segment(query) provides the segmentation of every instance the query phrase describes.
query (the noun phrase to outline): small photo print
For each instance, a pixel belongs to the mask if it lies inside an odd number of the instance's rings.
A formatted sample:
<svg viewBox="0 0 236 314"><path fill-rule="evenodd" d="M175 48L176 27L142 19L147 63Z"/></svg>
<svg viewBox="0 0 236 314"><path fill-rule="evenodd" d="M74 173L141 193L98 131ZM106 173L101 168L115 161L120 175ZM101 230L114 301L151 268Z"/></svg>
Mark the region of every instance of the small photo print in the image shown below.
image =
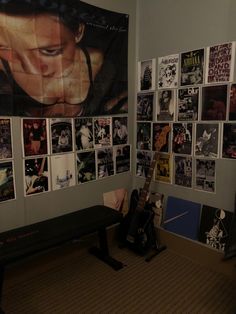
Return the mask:
<svg viewBox="0 0 236 314"><path fill-rule="evenodd" d="M151 166L152 158L152 153L149 151L143 151L139 150L138 152L137 150L136 161L136 176L138 176L146 178L148 174L150 166Z"/></svg>
<svg viewBox="0 0 236 314"><path fill-rule="evenodd" d="M112 131L113 145L127 144L128 140L128 117L118 117L118 116L112 118Z"/></svg>
<svg viewBox="0 0 236 314"><path fill-rule="evenodd" d="M223 126L223 141L222 154L222 158L225 158L236 159L236 123L224 123Z"/></svg>
<svg viewBox="0 0 236 314"><path fill-rule="evenodd" d="M13 162L11 161L7 161L5 162L0 162L0 202L2 202L15 199L15 186L14 171Z"/></svg>
<svg viewBox="0 0 236 314"><path fill-rule="evenodd" d="M182 88L178 90L177 108L178 114L177 120L180 121L196 121L198 120L199 102L199 87L188 87L186 88Z"/></svg>
<svg viewBox="0 0 236 314"><path fill-rule="evenodd" d="M216 175L216 161L211 159L196 159L195 170L195 189L203 191L215 193Z"/></svg>
<svg viewBox="0 0 236 314"><path fill-rule="evenodd" d="M227 102L227 94L228 86L226 85L216 85L212 86L206 86L202 87L202 105L201 120L216 120L214 121L226 120Z"/></svg>
<svg viewBox="0 0 236 314"><path fill-rule="evenodd" d="M77 180L78 184L79 184L96 180L96 170L95 151L93 150L91 151L81 152L77 153L76 159L77 171Z"/></svg>
<svg viewBox="0 0 236 314"><path fill-rule="evenodd" d="M192 155L192 140L193 124L191 123L173 123L173 128L172 145L172 149L173 153L180 154L185 154Z"/></svg>
<svg viewBox="0 0 236 314"><path fill-rule="evenodd" d="M159 181L167 183L171 183L171 159L170 154L159 154L159 158L157 161L155 168L154 179L155 181Z"/></svg>
<svg viewBox="0 0 236 314"><path fill-rule="evenodd" d="M76 150L89 150L94 148L94 144L93 127L93 122L92 118L75 118L74 122L75 124L75 140Z"/></svg>
<svg viewBox="0 0 236 314"><path fill-rule="evenodd" d="M51 120L50 118L51 136L51 143L52 153L54 154L66 152L72 152L73 150L73 142L72 133L73 135L72 128L72 119L70 118L52 118Z"/></svg>
<svg viewBox="0 0 236 314"><path fill-rule="evenodd" d="M24 160L24 178L25 196L29 196L31 195L38 194L50 191L50 174L48 161L48 157L44 156L42 157L32 158Z"/></svg>
<svg viewBox="0 0 236 314"><path fill-rule="evenodd" d="M111 148L102 148L104 149L99 149L96 151L97 157L97 178L100 179L114 175L114 164L113 149Z"/></svg>
<svg viewBox="0 0 236 314"><path fill-rule="evenodd" d="M147 122L148 123L142 122L138 122L137 125L137 137L136 148L139 150L151 150L151 123Z"/></svg>
<svg viewBox="0 0 236 314"><path fill-rule="evenodd" d="M196 50L190 51L182 53L181 54L181 86L191 85L202 84L204 80L203 81L204 69L204 49L198 49Z"/></svg>
<svg viewBox="0 0 236 314"><path fill-rule="evenodd" d="M158 88L176 88L178 85L179 62L179 54L173 54L175 55L170 55L158 58Z"/></svg>
<svg viewBox="0 0 236 314"><path fill-rule="evenodd" d="M155 93L140 93L138 94L137 95L137 121L151 121L153 120L154 94Z"/></svg>
<svg viewBox="0 0 236 314"><path fill-rule="evenodd" d="M51 156L51 168L52 184L52 188L53 190L57 190L69 187L74 186L76 182L75 177L75 156L72 152L68 154L63 154Z"/></svg>
<svg viewBox="0 0 236 314"><path fill-rule="evenodd" d="M176 93L174 89L164 89L162 90L158 90L157 99L157 121L172 121L174 120L174 116L176 104Z"/></svg>
<svg viewBox="0 0 236 314"><path fill-rule="evenodd" d="M116 174L124 172L130 171L130 145L124 145L120 146L117 146L113 147L114 151L115 163L115 172Z"/></svg>
<svg viewBox="0 0 236 314"><path fill-rule="evenodd" d="M150 60L146 60L138 62L138 91L146 91L155 90L155 86L156 64L156 59L148 59Z"/></svg>
<svg viewBox="0 0 236 314"><path fill-rule="evenodd" d="M38 119L23 118L21 121L22 132L23 140L23 152L24 156L26 156L43 155L48 154L48 126L47 119L42 119L36 118Z"/></svg>
<svg viewBox="0 0 236 314"><path fill-rule="evenodd" d="M236 83L234 83L230 85L230 91L229 108L229 118L227 118L231 121L236 121Z"/></svg>
<svg viewBox="0 0 236 314"><path fill-rule="evenodd" d="M169 123L153 123L153 145L152 150L155 151L165 152L169 152L170 148L170 135L169 131L166 135L163 136L165 128L168 127L169 127ZM161 147L160 145L161 143Z"/></svg>
<svg viewBox="0 0 236 314"><path fill-rule="evenodd" d="M219 139L219 124L217 123L197 123L196 126L195 150L195 156L199 157L203 157L218 158L219 152L218 153Z"/></svg>
<svg viewBox="0 0 236 314"><path fill-rule="evenodd" d="M174 156L174 184L185 187L190 188L192 187L192 157L180 156Z"/></svg>
<svg viewBox="0 0 236 314"><path fill-rule="evenodd" d="M98 148L112 145L112 124L111 126L112 121L110 117L107 118L103 117L94 118L93 122L94 124L94 132L95 144L95 148Z"/></svg>
<svg viewBox="0 0 236 314"><path fill-rule="evenodd" d="M12 140L11 123L11 119L9 118L0 118L0 159L7 159L12 158Z"/></svg>

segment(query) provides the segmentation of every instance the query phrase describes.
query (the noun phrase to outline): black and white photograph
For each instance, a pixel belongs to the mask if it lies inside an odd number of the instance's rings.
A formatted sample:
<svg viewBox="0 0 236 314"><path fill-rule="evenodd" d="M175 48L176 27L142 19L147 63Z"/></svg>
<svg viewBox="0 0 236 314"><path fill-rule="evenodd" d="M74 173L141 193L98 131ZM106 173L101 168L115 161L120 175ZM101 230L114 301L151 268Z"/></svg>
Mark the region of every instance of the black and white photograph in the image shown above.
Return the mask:
<svg viewBox="0 0 236 314"><path fill-rule="evenodd" d="M175 54L171 55L165 56L158 58L158 88L175 88L178 86L179 62L179 54Z"/></svg>
<svg viewBox="0 0 236 314"><path fill-rule="evenodd" d="M162 133L165 127L169 127L170 124L168 123L153 123L153 132L152 130L153 141L152 150L155 151L165 152L166 153L170 151L170 131L166 136L166 138L163 138L163 144L160 148L159 146L161 142L162 145L162 141L159 140L163 133Z"/></svg>
<svg viewBox="0 0 236 314"><path fill-rule="evenodd" d="M112 121L110 117L99 117L93 119L94 131L94 144L95 148L98 148L112 145Z"/></svg>
<svg viewBox="0 0 236 314"><path fill-rule="evenodd" d="M151 123L139 122L137 124L137 137L136 148L139 150L151 150Z"/></svg>
<svg viewBox="0 0 236 314"><path fill-rule="evenodd" d="M114 163L113 148L109 147L111 148L101 148L97 150L96 151L97 170L97 179L100 179L114 175Z"/></svg>
<svg viewBox="0 0 236 314"><path fill-rule="evenodd" d="M136 153L136 176L142 177L146 178L148 174L152 159L152 155L151 151L146 151L138 150Z"/></svg>
<svg viewBox="0 0 236 314"><path fill-rule="evenodd" d="M236 123L223 123L223 132L222 151L222 158L236 159Z"/></svg>
<svg viewBox="0 0 236 314"><path fill-rule="evenodd" d="M153 119L154 100L154 93L152 92L150 93L138 93L137 96L137 121L152 121Z"/></svg>
<svg viewBox="0 0 236 314"><path fill-rule="evenodd" d="M175 185L183 186L184 187L191 188L192 186L192 157L186 156L174 156L174 178L173 180Z"/></svg>
<svg viewBox="0 0 236 314"><path fill-rule="evenodd" d="M94 145L93 126L93 122L92 118L76 118L74 119L75 131L75 149L80 151L81 150L88 150L93 149Z"/></svg>
<svg viewBox="0 0 236 314"><path fill-rule="evenodd" d="M157 110L157 121L173 121L174 119L175 110L176 104L176 91L173 89L164 89L162 90L158 90L157 95L157 104L156 108Z"/></svg>
<svg viewBox="0 0 236 314"><path fill-rule="evenodd" d="M11 119L9 118L0 118L0 160L12 158L12 138L11 123Z"/></svg>
<svg viewBox="0 0 236 314"><path fill-rule="evenodd" d="M122 145L118 146L114 146L113 148L114 152L115 166L115 173L118 174L124 172L130 171L130 162L131 152L130 145Z"/></svg>
<svg viewBox="0 0 236 314"><path fill-rule="evenodd" d="M128 117L123 117L117 116L112 118L112 135L113 145L117 145L126 144L128 143Z"/></svg>
<svg viewBox="0 0 236 314"><path fill-rule="evenodd" d="M0 162L0 202L3 202L15 199L16 198L15 185L15 179L14 170L13 161L7 161L3 162Z"/></svg>
<svg viewBox="0 0 236 314"><path fill-rule="evenodd" d="M178 89L177 108L177 112L178 112L177 116L177 120L180 121L197 121L198 119L199 105L199 87L186 87L188 88L184 88Z"/></svg>
<svg viewBox="0 0 236 314"><path fill-rule="evenodd" d="M172 144L172 152L178 154L185 154L192 155L192 140L193 128L193 124L191 123L173 123L173 127Z"/></svg>
<svg viewBox="0 0 236 314"><path fill-rule="evenodd" d="M194 150L195 156L199 157L203 157L218 158L219 156L219 124L217 123L198 123L196 124L195 141L195 148Z"/></svg>
<svg viewBox="0 0 236 314"><path fill-rule="evenodd" d="M89 151L83 152L78 152L76 156L77 174L77 180L78 184L79 184L96 180L96 168L95 151L93 150Z"/></svg>
<svg viewBox="0 0 236 314"><path fill-rule="evenodd" d="M156 68L156 59L152 59L139 61L138 64L138 91L148 91L155 90L155 86Z"/></svg>
<svg viewBox="0 0 236 314"><path fill-rule="evenodd" d="M71 118L52 118L51 120L50 118L51 138L51 148L52 154L62 153L67 152L72 152L73 150L73 123Z"/></svg>
<svg viewBox="0 0 236 314"><path fill-rule="evenodd" d="M195 183L194 185L195 189L207 192L215 193L216 191L216 161L211 159L196 159L195 162Z"/></svg>

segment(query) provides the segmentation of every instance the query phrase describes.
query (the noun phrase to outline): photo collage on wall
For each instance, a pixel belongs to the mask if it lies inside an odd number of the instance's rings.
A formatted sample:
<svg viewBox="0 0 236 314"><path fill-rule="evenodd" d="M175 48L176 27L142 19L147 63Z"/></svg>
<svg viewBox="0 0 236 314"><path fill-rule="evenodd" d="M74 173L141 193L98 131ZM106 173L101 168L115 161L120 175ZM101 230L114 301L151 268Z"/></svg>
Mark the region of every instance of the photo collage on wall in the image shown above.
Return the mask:
<svg viewBox="0 0 236 314"><path fill-rule="evenodd" d="M228 42L160 57L151 59L138 62L138 75L139 83L137 89L136 122L136 148L137 152L136 165L136 176L147 177L148 169L154 154L157 150L161 153L156 165L153 180L210 193L216 193L217 161L220 158L236 160L236 88L235 65L235 42ZM170 128L169 134L165 134L161 131L168 124ZM144 74L146 65L149 70L149 76ZM140 84L149 77L149 84Z"/></svg>

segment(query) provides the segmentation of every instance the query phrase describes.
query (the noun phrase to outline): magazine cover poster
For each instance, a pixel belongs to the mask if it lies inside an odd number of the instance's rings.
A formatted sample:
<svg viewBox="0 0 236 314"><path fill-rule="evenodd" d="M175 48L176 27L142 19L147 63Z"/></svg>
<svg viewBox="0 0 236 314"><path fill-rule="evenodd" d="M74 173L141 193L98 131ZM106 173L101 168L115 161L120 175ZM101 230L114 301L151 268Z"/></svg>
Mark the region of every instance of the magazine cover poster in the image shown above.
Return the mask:
<svg viewBox="0 0 236 314"><path fill-rule="evenodd" d="M90 151L82 152L77 153L76 157L77 173L77 180L78 184L79 184L96 180L96 168L95 151L93 150Z"/></svg>
<svg viewBox="0 0 236 314"><path fill-rule="evenodd" d="M233 213L220 208L210 207L212 206L203 205L202 209L200 225L199 236L199 241L213 248L221 251L225 251L225 247L229 236L229 231L233 216Z"/></svg>
<svg viewBox="0 0 236 314"><path fill-rule="evenodd" d="M89 150L94 148L94 144L93 127L93 122L92 118L76 118L74 119L75 131L75 149L80 151L81 150Z"/></svg>
<svg viewBox="0 0 236 314"><path fill-rule="evenodd" d="M200 157L206 157L217 158L219 157L219 153L218 149L219 145L219 124L217 123L198 123L196 124L195 141L195 148L194 150L195 156Z"/></svg>
<svg viewBox="0 0 236 314"><path fill-rule="evenodd" d="M25 157L37 155L43 155L48 154L48 123L47 119L36 119L25 118L21 119L21 124L23 143L23 154Z"/></svg>
<svg viewBox="0 0 236 314"><path fill-rule="evenodd" d="M152 155L151 151L144 151L138 150L136 154L136 176L137 176L141 177L146 178L148 174L152 159Z"/></svg>
<svg viewBox="0 0 236 314"><path fill-rule="evenodd" d="M228 119L232 121L236 121L236 83L234 83L230 85L230 90L229 107L229 112Z"/></svg>
<svg viewBox="0 0 236 314"><path fill-rule="evenodd" d="M111 148L101 148L103 149L98 149L96 152L97 156L96 161L97 159L97 178L100 179L114 175L114 162L113 149Z"/></svg>
<svg viewBox="0 0 236 314"><path fill-rule="evenodd" d="M109 118L103 117L93 118L94 132L94 139L95 148L98 148L106 146L111 146L112 144L112 124L111 126L112 121L110 117Z"/></svg>
<svg viewBox="0 0 236 314"><path fill-rule="evenodd" d="M75 160L75 156L72 152L67 154L63 154L51 156L51 170L52 184L52 188L53 190L57 190L70 187L75 185L76 183Z"/></svg>
<svg viewBox="0 0 236 314"><path fill-rule="evenodd" d="M117 146L113 147L114 152L115 164L115 172L116 174L124 172L130 171L130 156L131 154L130 145L124 145L120 146Z"/></svg>
<svg viewBox="0 0 236 314"><path fill-rule="evenodd" d="M29 196L46 192L50 191L50 178L49 163L47 155L42 157L32 158L24 160L24 178L25 196Z"/></svg>
<svg viewBox="0 0 236 314"><path fill-rule="evenodd" d="M138 93L137 96L137 121L151 121L153 120L153 116L154 98L154 93Z"/></svg>
<svg viewBox="0 0 236 314"><path fill-rule="evenodd" d="M214 85L212 86L206 86L202 87L202 105L201 120L214 120L218 121L222 120L226 120L227 102L227 96L228 86L226 85Z"/></svg>
<svg viewBox="0 0 236 314"><path fill-rule="evenodd" d="M173 128L172 145L172 149L173 153L180 154L186 154L191 155L192 153L192 140L193 128L193 124L191 123L173 123Z"/></svg>
<svg viewBox="0 0 236 314"><path fill-rule="evenodd" d="M217 45L207 47L206 54L206 74L205 76L206 80L206 84L229 82L233 80L234 67L235 55L235 42L227 42L229 43L224 43Z"/></svg>
<svg viewBox="0 0 236 314"><path fill-rule="evenodd" d="M207 192L215 193L216 191L216 164L215 160L209 159L196 159L195 168L195 189Z"/></svg>
<svg viewBox="0 0 236 314"><path fill-rule="evenodd" d="M174 156L174 184L185 187L190 188L192 187L192 157L184 156Z"/></svg>
<svg viewBox="0 0 236 314"><path fill-rule="evenodd" d="M12 158L12 138L11 123L11 119L9 118L0 118L0 160Z"/></svg>
<svg viewBox="0 0 236 314"><path fill-rule="evenodd" d="M157 97L157 108L156 106L157 112L157 121L173 121L174 119L175 110L176 104L176 91L173 89L164 89L162 90L158 90Z"/></svg>
<svg viewBox="0 0 236 314"><path fill-rule="evenodd" d="M16 198L15 193L15 182L14 171L13 162L11 161L6 161L4 162L0 162L0 202L2 202L15 199Z"/></svg>
<svg viewBox="0 0 236 314"><path fill-rule="evenodd" d="M171 172L172 171L171 166L172 161L171 158L170 154L164 154L162 153L160 154L155 167L154 178L155 181L159 181L167 183L171 183L172 179Z"/></svg>
<svg viewBox="0 0 236 314"><path fill-rule="evenodd" d="M129 15L103 9L80 1L75 0L22 0L14 2L2 0L1 5L1 62L0 79L0 116L42 117L82 117L102 115L127 113L128 107L128 49ZM10 58L10 51L14 51L14 58ZM17 19L12 17L17 14Z"/></svg>
<svg viewBox="0 0 236 314"><path fill-rule="evenodd" d="M121 117L117 116L112 118L112 135L113 145L127 144L128 142L128 118L127 116Z"/></svg>
<svg viewBox="0 0 236 314"><path fill-rule="evenodd" d="M188 88L184 88L178 89L178 93L177 106L178 115L177 120L180 121L197 121L198 119L199 105L199 87L186 87Z"/></svg>
<svg viewBox="0 0 236 314"><path fill-rule="evenodd" d="M156 59L152 59L140 61L138 63L138 91L148 91L155 90L156 64Z"/></svg>
<svg viewBox="0 0 236 314"><path fill-rule="evenodd" d="M139 150L151 150L151 123L147 122L148 123L142 122L138 122L137 125L137 137L136 148Z"/></svg>
<svg viewBox="0 0 236 314"><path fill-rule="evenodd" d="M178 85L179 62L179 54L173 54L175 55L170 55L158 58L158 88L176 88Z"/></svg>
<svg viewBox="0 0 236 314"><path fill-rule="evenodd" d="M225 158L236 159L236 123L224 123L223 126L223 132L222 151L222 158Z"/></svg>
<svg viewBox="0 0 236 314"><path fill-rule="evenodd" d="M103 204L108 207L112 208L120 212L124 215L128 213L129 208L128 201L128 194L127 190L123 188L120 188L118 189L106 192L103 193Z"/></svg>
<svg viewBox="0 0 236 314"><path fill-rule="evenodd" d="M52 154L62 153L67 152L72 152L73 150L73 129L72 122L73 124L73 119L69 118L52 118L51 120L50 118L51 136L51 144Z"/></svg>
<svg viewBox="0 0 236 314"><path fill-rule="evenodd" d="M165 152L165 153L169 152L170 148L170 132L166 135L165 142L162 147L158 147L159 142L158 141L159 137L162 136L163 129L171 124L167 123L153 123L153 133L152 131L153 137L153 143L152 150L155 151Z"/></svg>
<svg viewBox="0 0 236 314"><path fill-rule="evenodd" d="M204 67L204 49L198 49L196 50L189 51L187 52L181 53L181 77L180 82L181 82L180 86L192 85L201 84L203 83Z"/></svg>

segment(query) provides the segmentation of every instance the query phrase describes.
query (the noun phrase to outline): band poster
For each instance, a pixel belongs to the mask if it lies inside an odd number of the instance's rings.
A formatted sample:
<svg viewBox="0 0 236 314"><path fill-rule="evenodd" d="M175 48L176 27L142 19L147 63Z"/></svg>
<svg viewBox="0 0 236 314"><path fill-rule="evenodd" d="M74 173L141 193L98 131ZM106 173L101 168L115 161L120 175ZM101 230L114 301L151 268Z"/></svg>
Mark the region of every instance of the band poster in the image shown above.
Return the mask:
<svg viewBox="0 0 236 314"><path fill-rule="evenodd" d="M153 119L154 100L154 93L138 93L137 98L137 121L152 121Z"/></svg>
<svg viewBox="0 0 236 314"><path fill-rule="evenodd" d="M155 167L154 177L154 181L159 181L167 183L172 183L172 179L171 172L172 171L171 166L172 162L171 155L169 155L171 154L161 153Z"/></svg>
<svg viewBox="0 0 236 314"><path fill-rule="evenodd" d="M15 181L14 170L13 161L1 161L0 164L0 202L2 202L15 199Z"/></svg>
<svg viewBox="0 0 236 314"><path fill-rule="evenodd" d="M139 92L144 91L151 91L155 90L156 74L156 59L152 59L140 61L138 63L138 90Z"/></svg>
<svg viewBox="0 0 236 314"><path fill-rule="evenodd" d="M176 55L170 55L158 58L158 88L174 88L178 87L178 83L179 63L179 54L174 54Z"/></svg>
<svg viewBox="0 0 236 314"><path fill-rule="evenodd" d="M195 150L194 152L196 157L203 157L218 158L219 156L219 124L217 123L197 123L196 125L195 138Z"/></svg>
<svg viewBox="0 0 236 314"><path fill-rule="evenodd" d="M199 87L188 87L184 88L178 89L178 101L177 99L178 116L177 120L180 121L197 121L198 119L199 105L199 96L200 94Z"/></svg>
<svg viewBox="0 0 236 314"><path fill-rule="evenodd" d="M12 138L11 123L11 119L9 118L0 118L0 160L2 160L12 158Z"/></svg>
<svg viewBox="0 0 236 314"><path fill-rule="evenodd" d="M157 97L157 105L156 107L157 111L157 121L173 121L174 119L176 103L176 91L173 89L165 89L161 90L158 90Z"/></svg>
<svg viewBox="0 0 236 314"><path fill-rule="evenodd" d="M192 157L186 156L174 156L174 184L177 185L189 188L193 187L192 186Z"/></svg>
<svg viewBox="0 0 236 314"><path fill-rule="evenodd" d="M51 120L50 118L51 138L51 148L52 154L62 153L67 152L72 152L73 150L73 119L71 118L52 118Z"/></svg>
<svg viewBox="0 0 236 314"><path fill-rule="evenodd" d="M76 117L93 116L124 113L128 111L127 77L128 29L129 19L128 15L105 10L81 1L65 0L34 1L22 0L18 2L2 1L0 7L1 16L0 23L1 32L0 69L0 115L5 116L49 117ZM9 51L14 53L14 58L10 57Z"/></svg>

